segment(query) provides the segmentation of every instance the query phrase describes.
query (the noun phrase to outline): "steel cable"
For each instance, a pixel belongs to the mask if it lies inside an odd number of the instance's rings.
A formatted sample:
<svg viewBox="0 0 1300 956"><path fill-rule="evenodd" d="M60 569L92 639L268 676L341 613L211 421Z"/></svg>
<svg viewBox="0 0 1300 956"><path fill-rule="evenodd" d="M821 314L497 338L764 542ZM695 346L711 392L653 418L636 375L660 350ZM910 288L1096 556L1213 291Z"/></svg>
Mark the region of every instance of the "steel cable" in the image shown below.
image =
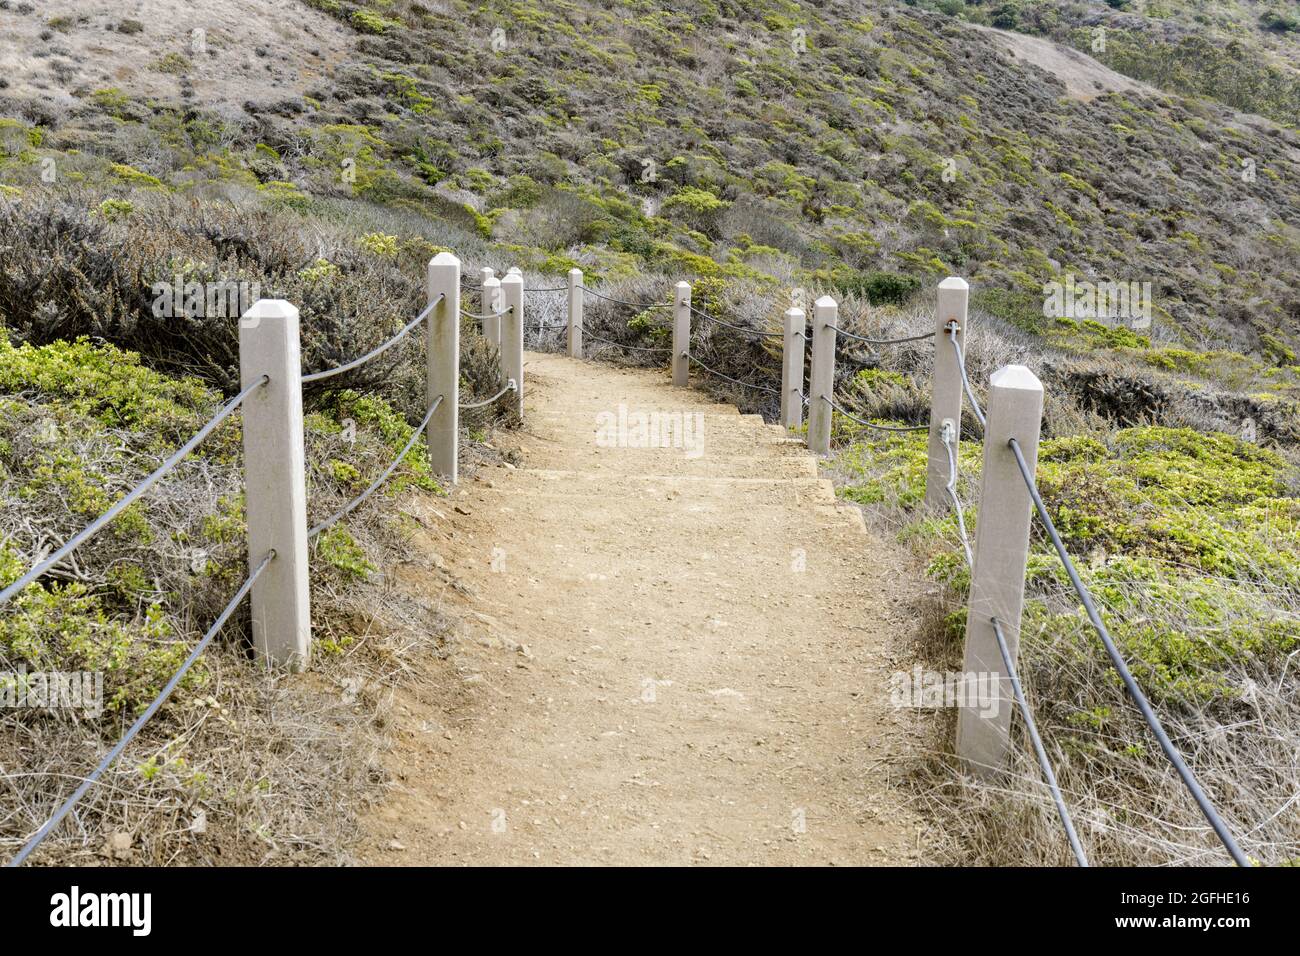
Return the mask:
<svg viewBox="0 0 1300 956"><path fill-rule="evenodd" d="M90 524L54 552L0 592L0 605L5 604L26 587L60 562L75 549L100 531L129 506L178 465L199 443L236 410L253 391L270 381L269 376L263 375L246 387L226 404L189 440L140 483Z"/></svg>
<svg viewBox="0 0 1300 956"><path fill-rule="evenodd" d="M617 304L635 308L641 311L645 311L654 308L666 308L672 305L669 303L637 303L619 299L597 292L593 289L583 286L583 291Z"/></svg>
<svg viewBox="0 0 1300 956"><path fill-rule="evenodd" d="M851 339L874 345L889 345L900 344L927 339L937 335L934 331L913 336L890 339L876 339L850 332L840 327L828 324L827 326L839 334Z"/></svg>
<svg viewBox="0 0 1300 956"><path fill-rule="evenodd" d="M1082 867L1089 867L1088 861L1079 839L1025 697L1000 623L995 617L991 621L1002 658L1018 705L1037 756L1046 782L1049 788L1077 863Z"/></svg>
<svg viewBox="0 0 1300 956"><path fill-rule="evenodd" d="M1161 748L1190 792L1215 833L1238 865L1244 867L1252 865L1233 837L1226 824L1210 802L1177 748L1169 738L1147 699L1130 672L1126 662L1115 644L1061 539L1050 517L1017 441L1012 437L1007 443L1014 454L1022 477L1032 498L1036 512L1043 523L1093 627L1099 635L1108 656L1149 727L1155 735Z"/></svg>
<svg viewBox="0 0 1300 956"><path fill-rule="evenodd" d="M511 306L501 312L476 314L463 309L459 310L462 317L478 320L483 320L502 317L513 312L513 306Z"/></svg>
<svg viewBox="0 0 1300 956"><path fill-rule="evenodd" d="M973 550L970 543L964 519L964 510L957 492L957 459L953 443L953 428L946 423L942 435L949 462L949 478L945 488L953 504L958 525L958 529L966 556L968 566L973 572L974 564Z"/></svg>
<svg viewBox="0 0 1300 956"><path fill-rule="evenodd" d="M421 313L394 336L376 348L362 356L343 365L302 376L301 380L304 384L329 378L360 366L377 357L406 336L422 321L426 318L435 306L445 298L445 294L440 294L433 302L429 303Z"/></svg>
<svg viewBox="0 0 1300 956"><path fill-rule="evenodd" d="M700 316L706 320L741 333L756 337L773 338L784 338L784 332L769 332L747 328L732 324L701 311L693 306L688 306L689 310L693 313Z"/></svg>
<svg viewBox="0 0 1300 956"><path fill-rule="evenodd" d="M506 386L490 398L474 403L460 404L459 409L473 409L483 407L491 404L499 399L508 392L516 390L516 383L514 379L508 379Z"/></svg>
<svg viewBox="0 0 1300 956"><path fill-rule="evenodd" d="M385 469L381 475L362 493L326 519L308 531L308 538L312 539L335 524L361 504L384 483L409 452L427 425L432 416L443 400L444 396L440 394L429 408L420 424L415 428L402 451Z"/></svg>
<svg viewBox="0 0 1300 956"><path fill-rule="evenodd" d="M620 348L643 352L654 353L671 353L671 348L661 347L652 347L636 346L619 343L603 337L584 329L583 334L584 339L589 338Z"/></svg>
<svg viewBox="0 0 1300 956"><path fill-rule="evenodd" d="M973 411L982 428L986 426L986 416L974 393L965 368L964 352L957 339L955 330L950 330L949 339L956 352L958 360L958 367L965 393L972 406Z"/></svg>
<svg viewBox="0 0 1300 956"><path fill-rule="evenodd" d="M689 361L693 362L705 371L714 376L740 386L755 390L768 392L780 396L780 391L775 388L741 381L719 372L707 365L689 353L682 353Z"/></svg>
<svg viewBox="0 0 1300 956"><path fill-rule="evenodd" d="M929 425L917 426L889 426L879 425L859 418L849 413L825 395L821 395L820 398L841 414L860 425L877 430L891 432L908 432L929 431Z"/></svg>
<svg viewBox="0 0 1300 956"><path fill-rule="evenodd" d="M36 848L70 812L168 698L180 681L250 590L275 555L273 550L266 555L258 566L249 576L175 673L147 708L136 720L125 734L59 809L30 839L7 865L11 867L20 866Z"/></svg>

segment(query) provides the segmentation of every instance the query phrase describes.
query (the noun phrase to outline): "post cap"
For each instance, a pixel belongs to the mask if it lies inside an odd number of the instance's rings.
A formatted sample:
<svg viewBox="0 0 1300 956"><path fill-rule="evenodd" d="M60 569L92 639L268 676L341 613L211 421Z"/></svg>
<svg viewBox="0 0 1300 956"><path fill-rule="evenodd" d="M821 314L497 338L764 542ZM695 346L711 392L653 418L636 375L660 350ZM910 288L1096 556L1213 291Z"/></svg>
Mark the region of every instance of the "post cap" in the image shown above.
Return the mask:
<svg viewBox="0 0 1300 956"><path fill-rule="evenodd" d="M675 287L678 292L684 291L682 290L689 292L690 288L690 284L684 280L678 282Z"/></svg>
<svg viewBox="0 0 1300 956"><path fill-rule="evenodd" d="M949 276L940 282L938 288L941 289L947 289L968 290L969 286L965 279L954 276Z"/></svg>
<svg viewBox="0 0 1300 956"><path fill-rule="evenodd" d="M828 295L824 295L816 299L815 306L819 308L837 308L837 303L835 299Z"/></svg>
<svg viewBox="0 0 1300 956"><path fill-rule="evenodd" d="M574 267L570 269L568 273L569 276L577 277L581 277L583 275L583 271L579 268Z"/></svg>
<svg viewBox="0 0 1300 956"><path fill-rule="evenodd" d="M438 253L431 259L430 264L442 266L453 265L458 266L461 264L459 258L452 253L444 251Z"/></svg>
<svg viewBox="0 0 1300 956"><path fill-rule="evenodd" d="M296 306L286 300L280 299L259 299L242 315L240 321L241 327L256 328L260 323L262 319L280 319L297 322L299 318L299 312Z"/></svg>
<svg viewBox="0 0 1300 956"><path fill-rule="evenodd" d="M502 285L509 283L523 285L523 277L521 273L512 271L507 273L504 277L499 280Z"/></svg>
<svg viewBox="0 0 1300 956"><path fill-rule="evenodd" d="M803 309L798 307L791 307L785 311L785 315L789 316L802 318L806 317Z"/></svg>
<svg viewBox="0 0 1300 956"><path fill-rule="evenodd" d="M498 286L501 284L501 280L494 276L490 276L483 281L483 286Z"/></svg>
<svg viewBox="0 0 1300 956"><path fill-rule="evenodd" d="M507 275L522 275L522 272L520 268L516 266L512 266L507 269Z"/></svg>
<svg viewBox="0 0 1300 956"><path fill-rule="evenodd" d="M1043 386L1035 374L1028 367L1021 365L1007 365L997 370L991 375L989 380L991 388L1043 392Z"/></svg>

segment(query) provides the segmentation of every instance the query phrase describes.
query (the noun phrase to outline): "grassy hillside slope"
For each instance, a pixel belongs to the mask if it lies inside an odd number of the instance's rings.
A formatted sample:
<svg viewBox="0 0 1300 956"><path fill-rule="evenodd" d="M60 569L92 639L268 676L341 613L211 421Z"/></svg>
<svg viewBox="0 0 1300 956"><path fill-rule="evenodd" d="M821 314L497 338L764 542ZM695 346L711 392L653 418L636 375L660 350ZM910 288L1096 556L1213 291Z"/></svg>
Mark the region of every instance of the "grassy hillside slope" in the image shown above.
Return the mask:
<svg viewBox="0 0 1300 956"><path fill-rule="evenodd" d="M74 423L88 468L73 468L66 441L2 456L5 501L29 501L3 529L3 580L12 580L36 551L30 508L65 507L47 534L56 540L185 432L148 415L129 429L88 400L96 362L129 363L143 402L207 408L236 381L233 322L153 316L151 283L241 279L302 306L306 365L330 365L377 344L419 305L422 262L450 248L470 267L522 265L530 283L548 285L574 265L625 298L656 298L681 277L693 281L696 304L751 326L774 327L792 299L835 294L848 326L888 332L929 327L933 285L949 273L968 278L976 295L969 363L976 383L1010 360L1032 365L1048 386L1043 487L1128 651L1213 790L1271 863L1300 857L1292 818L1269 816L1296 785L1271 749L1300 723L1285 662L1297 643L1296 439L1300 439L1300 137L1294 124L1295 33L1260 17L1281 4L965 3L804 3L788 0L426 2L307 0L291 26L253 30L275 6L262 0L208 3L206 14L162 0L94 10L63 0L45 7L0 0L0 30L24 40L0 87L0 322L32 378L5 383L17 437L34 414ZM1037 541L1023 665L1050 740L1101 859L1209 860L1212 847L1115 687L1042 543ZM150 543L182 532L145 515L127 581L110 564L81 581L85 594L35 587L26 631L0 629L5 653L63 660L66 638L49 615L67 613L114 648L167 627L161 650L193 635L215 597ZM920 448L908 438L876 439L837 419L843 492L916 544L945 588L919 659L946 666L959 645L965 582L953 520L919 508ZM954 858L998 862L1065 861L1032 764L1007 792L959 789L950 764L938 758L926 786L955 833ZM416 354L397 350L390 368L308 396L325 450L348 405L377 456L419 417ZM930 353L920 345L882 355L862 349L841 367L837 389L860 415L916 423L926 410ZM1070 280L1151 283L1151 326L1101 316L1045 316L1044 285ZM779 365L764 345L717 328L700 330L699 354L744 381L773 384ZM374 525L333 552L351 595L374 586L397 529ZM663 321L590 304L591 328L632 345L662 342ZM988 26L1066 43L1141 84L1115 83L1092 61L1046 51L1037 67ZM124 658L120 714L138 706L162 665L136 650ZM312 473L334 495L371 475L323 449ZM220 524L235 568L243 509L216 494L198 513ZM253 847L294 821L254 823L227 799L213 803ZM491 354L467 333L465 365L472 390L491 388ZM48 802L33 785L25 814L6 818L5 840L27 832ZM212 849L160 838L147 857L212 859ZM324 601L331 641L358 637L357 623ZM328 857L347 837L334 834L275 859ZM963 450L963 495L977 489L978 441ZM4 764L33 759L57 727L47 725ZM127 768L118 784L152 794L154 776ZM1097 26L1106 26L1107 49L1090 47ZM165 748L177 727L164 725L153 742Z"/></svg>

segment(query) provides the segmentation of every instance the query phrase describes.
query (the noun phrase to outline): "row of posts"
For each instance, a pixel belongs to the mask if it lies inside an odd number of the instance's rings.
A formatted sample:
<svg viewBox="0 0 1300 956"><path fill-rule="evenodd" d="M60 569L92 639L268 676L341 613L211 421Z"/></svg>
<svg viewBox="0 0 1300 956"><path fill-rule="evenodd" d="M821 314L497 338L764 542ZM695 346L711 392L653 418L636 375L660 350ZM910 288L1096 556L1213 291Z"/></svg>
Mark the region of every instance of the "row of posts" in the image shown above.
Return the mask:
<svg viewBox="0 0 1300 956"><path fill-rule="evenodd" d="M265 376L267 384L252 391L242 405L249 568L251 573L273 551L274 557L254 583L250 596L254 643L260 660L292 670L302 670L310 658L311 640L304 420L298 308L284 300L259 300L240 318L240 388L247 388ZM429 262L427 273L427 303L434 303L424 324L426 339L426 397L429 405L442 396L428 423L425 436L432 471L452 485L458 480L460 279L461 262L451 253L440 253ZM503 350L503 358L519 386L512 395L522 416L522 276L506 286L516 307L506 322L506 340L519 343L513 351Z"/></svg>
<svg viewBox="0 0 1300 956"><path fill-rule="evenodd" d="M1032 501L1008 442L1015 437L1033 475L1036 464L1044 388L1026 366L1008 365L995 372L989 380L979 514L967 615L964 669L966 675L998 674L997 708L961 707L958 720L957 753L977 773L1001 766L1008 750L1013 693L993 628L994 617L1001 623L1013 664L1017 659L1032 506ZM950 482L955 490L963 403L963 363L970 326L968 282L958 277L948 277L937 288L925 503L935 509L951 507L947 491ZM838 330L838 303L824 295L813 306L806 445L821 456L830 453ZM797 430L803 426L805 360L808 331L806 311L795 306L784 313L779 419L786 428ZM688 386L692 288L682 281L675 286L672 363L673 385Z"/></svg>
<svg viewBox="0 0 1300 956"><path fill-rule="evenodd" d="M243 407L250 570L271 550L277 555L252 588L254 642L262 658L293 669L304 667L310 652L305 467L298 309L284 300L260 300L242 317L240 332L241 384L246 387L265 375L270 382L250 395ZM959 711L957 753L976 768L1000 766L1007 751L1012 694L991 622L1000 621L1014 662L1017 654L1032 502L1007 441L1015 436L1032 471L1036 461L1043 393L1040 381L1025 367L1012 364L995 372L989 383L979 515L966 632L965 673L999 673L1003 703L990 718L967 706ZM426 397L430 404L442 396L425 433L432 470L453 485L458 480L460 259L446 252L431 259L427 273L427 302L435 303L426 322ZM951 461L957 461L963 396L961 360L969 333L968 283L952 276L938 284L925 500L928 507L947 507ZM499 349L502 377L518 383L510 399L519 418L523 419L524 279L516 267L499 279L486 267L480 273L483 336ZM825 295L813 307L807 434L808 449L823 456L830 452L838 329L838 303ZM785 427L798 430L803 425L805 346L809 343L805 310L793 307L785 312L779 418ZM690 385L691 285L681 281L674 287L671 372L674 386ZM567 353L582 358L584 274L576 267L567 274Z"/></svg>

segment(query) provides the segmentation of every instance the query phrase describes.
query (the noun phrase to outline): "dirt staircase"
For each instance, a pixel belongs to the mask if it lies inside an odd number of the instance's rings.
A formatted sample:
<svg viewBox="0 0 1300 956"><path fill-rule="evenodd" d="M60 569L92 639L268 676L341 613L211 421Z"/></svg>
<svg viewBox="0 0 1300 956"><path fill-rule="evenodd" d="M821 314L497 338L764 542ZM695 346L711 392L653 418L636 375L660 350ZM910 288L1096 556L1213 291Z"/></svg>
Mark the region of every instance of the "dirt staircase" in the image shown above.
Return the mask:
<svg viewBox="0 0 1300 956"><path fill-rule="evenodd" d="M915 714L890 708L887 681L903 662L914 593L896 575L909 561L895 545L868 534L857 508L837 503L830 481L818 477L816 461L783 428L711 401L702 390L672 388L665 374L529 353L526 368L526 423L517 438L519 467L485 468L458 487L450 504L435 502L429 546L459 579L440 593L465 623L448 663L434 666L398 704L398 744L388 762L397 782L390 800L370 818L361 857L375 863L903 863L921 860L926 839L901 777L916 755ZM699 448L640 447L635 427L620 441L609 429L623 405L629 415L653 412L703 423ZM411 574L403 586L428 589L430 576Z"/></svg>

